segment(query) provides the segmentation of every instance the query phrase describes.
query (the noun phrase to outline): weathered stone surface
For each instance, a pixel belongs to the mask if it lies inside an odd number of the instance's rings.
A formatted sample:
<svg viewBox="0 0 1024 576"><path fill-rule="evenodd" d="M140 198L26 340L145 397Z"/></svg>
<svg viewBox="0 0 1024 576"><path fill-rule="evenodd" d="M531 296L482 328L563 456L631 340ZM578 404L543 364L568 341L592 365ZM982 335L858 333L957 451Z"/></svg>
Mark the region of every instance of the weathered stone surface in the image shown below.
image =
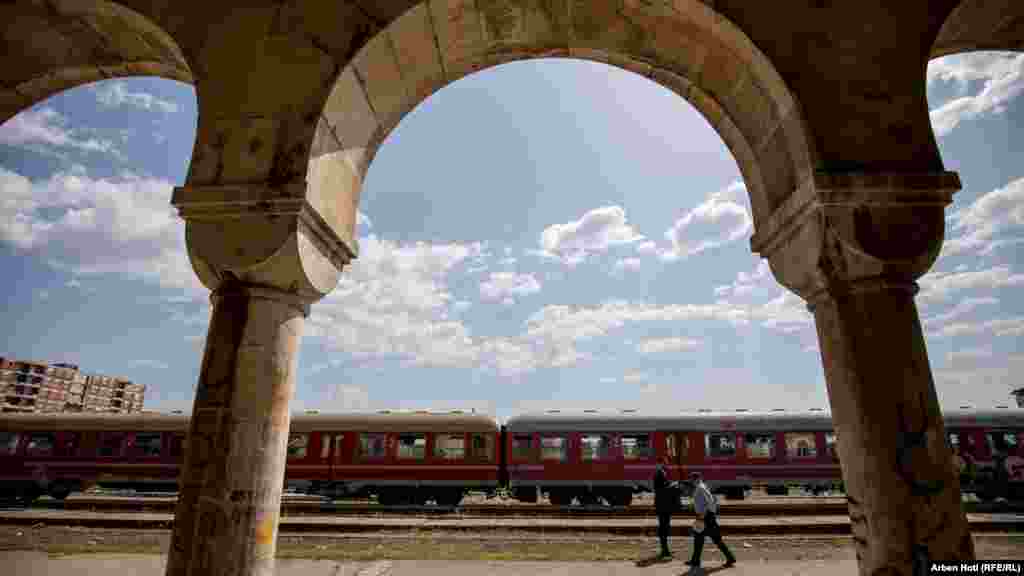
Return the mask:
<svg viewBox="0 0 1024 576"><path fill-rule="evenodd" d="M356 148L366 148L380 127L363 87L353 68L349 67L342 72L330 94L323 109L323 116L329 124L345 149Z"/></svg>
<svg viewBox="0 0 1024 576"><path fill-rule="evenodd" d="M351 235L354 229L355 205L350 199L337 203L314 194L307 196L305 185L286 188L246 185L248 186L180 187L175 189L173 202L186 222L186 240L190 259L201 281L214 291L229 277L246 283L273 287L312 301L322 297L335 288L342 269L355 255L357 249Z"/></svg>
<svg viewBox="0 0 1024 576"><path fill-rule="evenodd" d="M213 311L188 438L188 444L166 573L170 575L201 574L273 574L278 512L283 481L289 419L288 405L294 392L298 342L309 302L289 293L242 284L230 279L213 292Z"/></svg>
<svg viewBox="0 0 1024 576"><path fill-rule="evenodd" d="M276 524L276 487L252 479L273 479L283 463L280 430L287 425L288 377L300 328L264 300L311 302L332 289L344 264L353 257L356 206L364 176L381 142L402 116L437 89L475 71L517 59L571 56L609 63L651 78L695 104L734 152L749 191L757 233L752 241L782 283L813 303L860 543L862 572L909 574L915 557L971 557L965 526L952 503L956 478L951 479L927 359L912 298L913 281L930 267L941 244L945 204L960 182L944 170L930 125L922 66L930 56L974 49L1020 49L1024 44L1024 3L1007 0L910 0L892 3L715 0L626 0L618 3L583 0L388 0L380 2L139 0L105 1L54 0L2 4L0 121L65 88L108 77L155 75L196 83L201 117L187 186L175 191L175 203L186 220L190 258L201 280L221 295L207 345L189 452L193 473L182 487L181 529L175 531L172 574L255 573L269 570ZM902 384L886 406L871 405L879 387L894 380ZM239 386L251 385L244 400L235 399ZM898 503L909 513L890 512Z"/></svg>
<svg viewBox="0 0 1024 576"><path fill-rule="evenodd" d="M394 126L406 111L406 107L411 100L407 92L408 88L399 69L397 58L388 33L384 32L375 36L355 58L353 64L368 96L368 101L380 125L387 127Z"/></svg>
<svg viewBox="0 0 1024 576"><path fill-rule="evenodd" d="M402 76L409 83L412 102L405 106L410 109L423 100L444 84L444 76L428 3L423 3L410 10L397 19L389 28L388 33L391 39Z"/></svg>
<svg viewBox="0 0 1024 576"><path fill-rule="evenodd" d="M961 505L959 481L953 470L914 296L917 278L925 273L939 253L944 231L943 210L960 184L955 174L830 175L818 174L780 206L752 240L752 248L768 258L776 280L805 298L814 313L854 532L861 574L917 574L928 559L971 559L975 553Z"/></svg>

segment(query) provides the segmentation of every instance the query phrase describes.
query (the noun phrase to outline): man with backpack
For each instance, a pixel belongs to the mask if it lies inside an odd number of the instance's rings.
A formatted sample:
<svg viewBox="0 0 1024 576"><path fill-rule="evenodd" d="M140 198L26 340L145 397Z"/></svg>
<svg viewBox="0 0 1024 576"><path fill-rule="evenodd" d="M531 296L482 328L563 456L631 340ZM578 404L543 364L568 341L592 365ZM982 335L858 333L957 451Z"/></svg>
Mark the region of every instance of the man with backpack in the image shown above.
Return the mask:
<svg viewBox="0 0 1024 576"><path fill-rule="evenodd" d="M720 532L720 528L717 521L718 511L718 502L704 483L701 474L693 471L690 475L690 481L694 484L693 503L697 519L693 528L694 542L692 557L686 564L693 567L700 567L702 550L705 536L709 537L718 547L726 558L725 569L736 564L736 558L723 541Z"/></svg>

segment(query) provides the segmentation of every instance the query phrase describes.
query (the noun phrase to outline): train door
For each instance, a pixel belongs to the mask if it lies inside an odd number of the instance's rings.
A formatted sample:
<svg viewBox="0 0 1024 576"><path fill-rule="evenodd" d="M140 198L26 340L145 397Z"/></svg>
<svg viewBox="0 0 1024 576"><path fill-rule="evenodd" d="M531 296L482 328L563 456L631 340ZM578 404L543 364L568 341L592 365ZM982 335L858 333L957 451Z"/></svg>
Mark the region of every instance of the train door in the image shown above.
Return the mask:
<svg viewBox="0 0 1024 576"><path fill-rule="evenodd" d="M323 437L326 441L329 447L328 464L328 478L330 482L335 482L344 481L344 476L341 468L346 462L344 455L345 442L345 433L338 432L329 434L324 433Z"/></svg>

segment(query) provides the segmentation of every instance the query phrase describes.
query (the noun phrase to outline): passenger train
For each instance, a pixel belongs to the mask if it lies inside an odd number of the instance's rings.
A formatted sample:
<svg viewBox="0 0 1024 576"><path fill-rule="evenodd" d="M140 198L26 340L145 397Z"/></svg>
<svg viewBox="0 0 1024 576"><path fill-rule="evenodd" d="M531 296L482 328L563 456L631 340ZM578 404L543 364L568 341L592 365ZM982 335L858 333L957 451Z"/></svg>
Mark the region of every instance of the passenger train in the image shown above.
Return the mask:
<svg viewBox="0 0 1024 576"><path fill-rule="evenodd" d="M459 412L397 411L333 414L300 413L292 418L287 450L286 486L301 492L331 497L370 497L385 505L434 503L454 507L470 490L492 493L502 490L524 503L546 499L555 505L586 504L629 506L635 494L650 491L655 464L663 455L671 459L670 478L679 479L700 470L714 491L739 499L753 486L762 486L771 494L783 494L793 486L819 492L841 485L839 457L829 414L823 411L719 412L652 414L626 410L613 413L593 411L567 412L555 411L518 415L501 425L489 416ZM29 502L44 494L60 499L75 491L97 487L175 491L189 421L185 415L20 414L0 413L0 495ZM947 435L964 491L976 493L984 499L1024 496L1024 408L952 409L944 414Z"/></svg>

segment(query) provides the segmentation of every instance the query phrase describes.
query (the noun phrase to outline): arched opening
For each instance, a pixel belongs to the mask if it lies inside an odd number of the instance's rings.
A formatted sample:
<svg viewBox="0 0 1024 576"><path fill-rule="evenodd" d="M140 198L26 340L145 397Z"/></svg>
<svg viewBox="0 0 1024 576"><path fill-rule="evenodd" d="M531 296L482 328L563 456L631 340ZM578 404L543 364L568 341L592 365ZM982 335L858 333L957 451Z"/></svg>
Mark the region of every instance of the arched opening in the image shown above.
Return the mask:
<svg viewBox="0 0 1024 576"><path fill-rule="evenodd" d="M608 63L646 76L689 101L705 116L736 156L751 198L755 224L767 218L806 181L815 157L806 137L800 106L770 62L740 29L705 4L696 1L673 5L625 7L622 12L593 6L563 14L524 2L488 6L479 10L473 5L455 1L423 3L411 8L367 42L339 76L325 103L313 142L307 179L313 188L309 201L331 213L334 202L357 204L362 179L381 142L405 114L434 91L468 74L505 62L542 57L570 57ZM356 222L337 222L343 236L351 237Z"/></svg>
<svg viewBox="0 0 1024 576"><path fill-rule="evenodd" d="M537 408L751 409L823 407L827 403L812 320L798 297L781 288L747 244L753 227L750 205L735 158L706 117L671 90L633 72L599 62L554 58L509 63L471 74L439 90L411 111L380 145L365 177L358 228L360 255L347 269L337 289L312 308L302 361L307 384L296 391L303 408L476 408L503 418Z"/></svg>

